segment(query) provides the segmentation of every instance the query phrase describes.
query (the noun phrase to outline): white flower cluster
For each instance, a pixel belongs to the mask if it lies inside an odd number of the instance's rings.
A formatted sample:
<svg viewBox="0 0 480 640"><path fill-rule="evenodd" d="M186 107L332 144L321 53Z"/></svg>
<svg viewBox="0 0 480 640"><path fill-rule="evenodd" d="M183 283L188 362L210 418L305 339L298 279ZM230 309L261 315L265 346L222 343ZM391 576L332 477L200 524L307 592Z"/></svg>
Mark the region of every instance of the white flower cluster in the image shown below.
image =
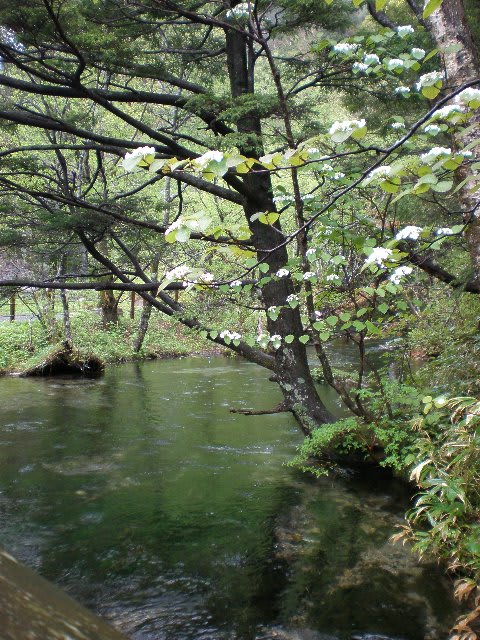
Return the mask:
<svg viewBox="0 0 480 640"><path fill-rule="evenodd" d="M290 202L290 203L294 202L294 197L289 195L279 195L281 196L276 196L273 198L273 202L275 203L279 203Z"/></svg>
<svg viewBox="0 0 480 640"><path fill-rule="evenodd" d="M350 55L357 51L357 50L359 46L358 44L350 43L337 43L333 48L334 53L339 53L345 55Z"/></svg>
<svg viewBox="0 0 480 640"><path fill-rule="evenodd" d="M314 248L309 248L308 250L307 248L306 255L308 257L312 257L316 256L316 249Z"/></svg>
<svg viewBox="0 0 480 640"><path fill-rule="evenodd" d="M299 299L297 295L295 294L290 294L288 297L287 295L286 302L289 304L293 302L294 303L298 303L299 301Z"/></svg>
<svg viewBox="0 0 480 640"><path fill-rule="evenodd" d="M414 58L418 60L423 58L424 57L426 53L424 49L420 48L412 48L411 53L411 54Z"/></svg>
<svg viewBox="0 0 480 640"><path fill-rule="evenodd" d="M388 70L392 71L396 69L403 68L405 63L404 60L398 58L395 58L388 60L387 65Z"/></svg>
<svg viewBox="0 0 480 640"><path fill-rule="evenodd" d="M366 124L365 118L360 120L353 120L337 121L332 124L329 130L329 134L332 135L338 132L352 132L359 129L363 128Z"/></svg>
<svg viewBox="0 0 480 640"><path fill-rule="evenodd" d="M249 3L243 2L228 10L224 16L228 19L237 19L248 18L250 11L249 7Z"/></svg>
<svg viewBox="0 0 480 640"><path fill-rule="evenodd" d="M240 340L242 335L236 332L232 332L228 330L223 330L219 335L220 338L223 339L227 338L231 341L236 340Z"/></svg>
<svg viewBox="0 0 480 640"><path fill-rule="evenodd" d="M335 281L340 279L340 277L336 274L333 273L328 275L327 274L326 279L328 281Z"/></svg>
<svg viewBox="0 0 480 640"><path fill-rule="evenodd" d="M389 279L395 284L399 284L402 278L412 273L413 269L411 267L407 266L400 266L391 274Z"/></svg>
<svg viewBox="0 0 480 640"><path fill-rule="evenodd" d="M165 273L165 278L170 281L181 280L192 271L191 268L185 265L180 265L169 271Z"/></svg>
<svg viewBox="0 0 480 640"><path fill-rule="evenodd" d="M290 274L289 270L285 269L286 268L281 268L276 272L276 276L280 278L285 277L286 277Z"/></svg>
<svg viewBox="0 0 480 640"><path fill-rule="evenodd" d="M480 102L480 89L475 88L471 87L464 90L456 96L455 101L468 105L471 102L476 101Z"/></svg>
<svg viewBox="0 0 480 640"><path fill-rule="evenodd" d="M420 156L422 161L427 164L434 162L441 157L447 157L451 155L453 151L449 148L441 147L435 147Z"/></svg>
<svg viewBox="0 0 480 640"><path fill-rule="evenodd" d="M122 162L123 168L128 172L133 170L142 159L142 158L146 156L155 154L155 147L143 146L145 147L140 147L126 154Z"/></svg>
<svg viewBox="0 0 480 640"><path fill-rule="evenodd" d="M413 240L417 240L423 230L421 227L415 226L407 226L401 230L396 234L395 239L399 240L408 239Z"/></svg>
<svg viewBox="0 0 480 640"><path fill-rule="evenodd" d="M231 282L230 285L231 288L242 286L242 282L239 280L235 280Z"/></svg>
<svg viewBox="0 0 480 640"><path fill-rule="evenodd" d="M365 179L364 182L365 186L375 180L384 180L390 176L392 172L391 166L385 165L387 166L381 166L373 169Z"/></svg>
<svg viewBox="0 0 480 640"><path fill-rule="evenodd" d="M314 194L306 194L302 196L302 200L305 201L307 201L315 198Z"/></svg>
<svg viewBox="0 0 480 640"><path fill-rule="evenodd" d="M462 106L455 104L451 105L447 105L437 110L432 116L431 120L443 119L447 119L451 115L455 113L460 113L464 112L464 108Z"/></svg>
<svg viewBox="0 0 480 640"><path fill-rule="evenodd" d="M454 231L450 228L439 228L435 233L436 236L442 235L446 236L455 234L454 233Z"/></svg>
<svg viewBox="0 0 480 640"><path fill-rule="evenodd" d="M340 180L344 178L345 177L345 173L341 172L336 172L332 177L333 180Z"/></svg>
<svg viewBox="0 0 480 640"><path fill-rule="evenodd" d="M397 94L404 95L409 94L411 90L410 89L408 86L399 86L395 88L395 93Z"/></svg>
<svg viewBox="0 0 480 640"><path fill-rule="evenodd" d="M180 217L171 224L165 231L165 235L167 235L173 231L183 226L183 221L181 217Z"/></svg>
<svg viewBox="0 0 480 640"><path fill-rule="evenodd" d="M434 136L441 132L441 127L437 125L431 124L429 125L428 125L424 128L424 132L428 134L429 135Z"/></svg>
<svg viewBox="0 0 480 640"><path fill-rule="evenodd" d="M224 156L223 152L216 150L211 150L194 160L194 164L201 170L205 169L210 162L214 161L218 163L224 161Z"/></svg>
<svg viewBox="0 0 480 640"><path fill-rule="evenodd" d="M312 278L316 277L316 273L314 272L308 271L303 274L303 280L309 280Z"/></svg>
<svg viewBox="0 0 480 640"><path fill-rule="evenodd" d="M405 124L401 122L394 122L390 124L391 128L396 130L405 128Z"/></svg>
<svg viewBox="0 0 480 640"><path fill-rule="evenodd" d="M382 247L375 247L367 258L364 264L371 264L376 263L380 267L384 267L384 261L388 259L392 253L392 250Z"/></svg>
<svg viewBox="0 0 480 640"><path fill-rule="evenodd" d="M419 90L423 87L432 86L438 82L443 80L443 73L441 72L435 71L421 75L416 85L417 90Z"/></svg>
<svg viewBox="0 0 480 640"><path fill-rule="evenodd" d="M399 26L395 29L400 37L403 38L410 34L414 33L414 28L410 25L402 25L404 26Z"/></svg>
<svg viewBox="0 0 480 640"><path fill-rule="evenodd" d="M380 59L378 55L373 53L369 53L364 55L363 62L367 65L369 66L373 64L378 64L380 63Z"/></svg>
<svg viewBox="0 0 480 640"><path fill-rule="evenodd" d="M364 72L369 68L369 65L363 62L354 62L352 66L352 69L353 71Z"/></svg>

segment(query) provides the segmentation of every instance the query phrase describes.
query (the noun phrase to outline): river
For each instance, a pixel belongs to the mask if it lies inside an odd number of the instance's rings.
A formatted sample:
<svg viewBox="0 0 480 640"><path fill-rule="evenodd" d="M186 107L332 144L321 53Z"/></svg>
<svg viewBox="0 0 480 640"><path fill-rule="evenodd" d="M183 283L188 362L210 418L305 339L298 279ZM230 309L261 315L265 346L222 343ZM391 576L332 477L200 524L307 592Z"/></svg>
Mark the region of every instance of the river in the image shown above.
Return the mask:
<svg viewBox="0 0 480 640"><path fill-rule="evenodd" d="M229 413L230 408L269 409L280 400L279 391L260 367L235 359L216 357L144 362L109 368L102 379L0 379L0 545L136 640L323 640L380 634L407 640L442 638L456 614L450 586L437 567L427 563L419 565L407 549L388 540L402 520L407 503L405 488L381 475L362 477L354 473L316 480L285 466L302 438L290 414L247 416ZM332 409L337 401L325 390Z"/></svg>

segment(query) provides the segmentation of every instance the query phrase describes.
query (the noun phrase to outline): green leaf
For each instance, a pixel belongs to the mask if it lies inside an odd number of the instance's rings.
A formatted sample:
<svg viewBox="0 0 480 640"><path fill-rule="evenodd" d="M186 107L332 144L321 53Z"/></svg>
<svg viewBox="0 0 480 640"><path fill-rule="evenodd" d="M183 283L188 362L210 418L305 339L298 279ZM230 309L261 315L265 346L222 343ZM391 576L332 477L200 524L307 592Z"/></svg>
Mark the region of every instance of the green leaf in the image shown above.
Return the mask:
<svg viewBox="0 0 480 640"><path fill-rule="evenodd" d="M263 213L259 215L258 219L261 223L271 225L275 223L278 219L280 215L276 212L266 212L268 213Z"/></svg>
<svg viewBox="0 0 480 640"><path fill-rule="evenodd" d="M386 303L382 303L382 304L378 306L378 311L379 309L380 313L385 314L388 312L389 307Z"/></svg>
<svg viewBox="0 0 480 640"><path fill-rule="evenodd" d="M265 263L260 263L258 266L259 271L263 273L264 273L268 272L269 268L269 265Z"/></svg>
<svg viewBox="0 0 480 640"><path fill-rule="evenodd" d="M434 85L432 86L428 86L422 87L421 92L423 96L429 99L433 99L437 97L441 90Z"/></svg>
<svg viewBox="0 0 480 640"><path fill-rule="evenodd" d="M387 2L387 0L376 0L376 5L375 3L376 11L382 11L385 6Z"/></svg>
<svg viewBox="0 0 480 640"><path fill-rule="evenodd" d="M369 333L371 333L379 335L381 334L381 330L375 325L370 321L368 319L366 322L366 327Z"/></svg>
<svg viewBox="0 0 480 640"><path fill-rule="evenodd" d="M431 189L436 192L444 193L448 191L452 188L453 184L453 181L441 181L436 184L431 186Z"/></svg>
<svg viewBox="0 0 480 640"><path fill-rule="evenodd" d="M323 332L319 334L321 335L319 336L322 341L326 341L330 338L331 334L327 332Z"/></svg>
<svg viewBox="0 0 480 640"><path fill-rule="evenodd" d="M358 331L361 331L366 328L366 324L361 321L357 320L356 320L352 322L352 326Z"/></svg>
<svg viewBox="0 0 480 640"><path fill-rule="evenodd" d="M318 331L319 329L320 331L323 327L323 323L319 321L317 321L312 324L313 328Z"/></svg>
<svg viewBox="0 0 480 640"><path fill-rule="evenodd" d="M439 54L439 50L440 49L436 48L434 49L426 55L423 61L424 62L428 61L430 59L436 55L438 52Z"/></svg>
<svg viewBox="0 0 480 640"><path fill-rule="evenodd" d="M284 339L285 343L290 344L294 341L294 335L290 334L287 334Z"/></svg>
<svg viewBox="0 0 480 640"><path fill-rule="evenodd" d="M218 335L218 331L210 331L210 338L215 339Z"/></svg>
<svg viewBox="0 0 480 640"><path fill-rule="evenodd" d="M326 318L326 323L331 326L333 327L334 326L338 323L338 317L334 316L330 316Z"/></svg>
<svg viewBox="0 0 480 640"><path fill-rule="evenodd" d="M424 8L423 14L423 18L424 20L428 18L437 8L439 8L442 3L443 0L427 0L427 1Z"/></svg>
<svg viewBox="0 0 480 640"><path fill-rule="evenodd" d="M299 337L299 341L304 344L306 344L310 339L309 335L305 334Z"/></svg>
<svg viewBox="0 0 480 640"><path fill-rule="evenodd" d="M346 322L351 319L351 314L347 312L344 312L339 314L339 317L342 322Z"/></svg>
<svg viewBox="0 0 480 640"><path fill-rule="evenodd" d="M366 314L368 310L368 309L364 307L362 308L361 308L357 311L356 316L359 318Z"/></svg>
<svg viewBox="0 0 480 640"><path fill-rule="evenodd" d="M208 336L208 332L206 330L202 330L201 332L200 330L200 336L203 338L207 338Z"/></svg>

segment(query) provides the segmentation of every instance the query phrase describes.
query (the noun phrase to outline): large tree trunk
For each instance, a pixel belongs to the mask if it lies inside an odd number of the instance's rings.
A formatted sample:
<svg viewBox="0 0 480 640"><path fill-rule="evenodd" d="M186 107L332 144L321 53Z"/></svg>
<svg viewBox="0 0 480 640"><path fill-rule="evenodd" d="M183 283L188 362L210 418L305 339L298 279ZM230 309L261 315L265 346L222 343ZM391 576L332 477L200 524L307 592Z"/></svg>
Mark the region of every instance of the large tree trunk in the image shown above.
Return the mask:
<svg viewBox="0 0 480 640"><path fill-rule="evenodd" d="M436 43L437 47L443 50L450 45L458 45L458 51L443 54L448 86L453 89L469 81L480 79L480 63L478 53L466 18L463 0L443 0L442 4L430 17L427 21L427 25ZM464 212L464 220L469 223L466 232L466 238L474 272L473 280L480 285L480 191L472 194L469 188L473 185L467 185L458 192ZM480 111L476 110L475 114L469 122L470 131L458 137L455 142L463 147L477 139L477 144L471 148L476 161L480 161L480 145L478 141L478 131L480 124ZM462 179L468 174L466 169Z"/></svg>
<svg viewBox="0 0 480 640"><path fill-rule="evenodd" d="M293 412L304 433L309 435L316 426L334 420L320 399L309 369L305 345L297 339L304 333L298 308L293 309L286 305L287 297L295 292L291 277L274 278L261 289L262 301L266 309L272 306L284 307L276 320L267 317L267 327L270 334L277 334L283 337L290 334L296 337L291 344L287 344L282 340L281 346L275 352L275 377L285 398L285 407ZM250 220L253 215L261 211L275 211L270 175L249 173L245 176L244 181L251 195L244 206L245 215L251 231L258 258L268 264L269 269L267 275L272 276L288 262L288 255L286 246L273 251L278 245L282 236L278 232L280 226L278 222L273 226ZM248 44L245 35L229 29L226 34L227 57L232 97L236 98L245 94L254 92L253 79L253 70L248 63ZM254 114L247 114L238 120L238 133L250 134L251 141L246 142L240 150L244 154L251 157L259 157L263 150L259 146L261 138L261 120Z"/></svg>

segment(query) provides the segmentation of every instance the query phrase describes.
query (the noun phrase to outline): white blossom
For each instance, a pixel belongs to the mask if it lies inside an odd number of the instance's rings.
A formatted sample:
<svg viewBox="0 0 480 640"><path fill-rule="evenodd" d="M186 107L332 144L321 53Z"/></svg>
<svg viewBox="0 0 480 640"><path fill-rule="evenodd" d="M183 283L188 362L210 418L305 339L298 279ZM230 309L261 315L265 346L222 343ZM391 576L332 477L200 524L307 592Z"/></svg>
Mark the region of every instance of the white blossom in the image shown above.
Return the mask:
<svg viewBox="0 0 480 640"><path fill-rule="evenodd" d="M307 248L306 255L308 257L315 256L316 254L316 249L314 248L309 248L308 250Z"/></svg>
<svg viewBox="0 0 480 640"><path fill-rule="evenodd" d="M371 264L375 263L382 268L384 265L384 261L387 260L392 253L392 250L382 247L375 247L367 258L364 264Z"/></svg>
<svg viewBox="0 0 480 640"><path fill-rule="evenodd" d="M323 163L319 168L320 170L325 171L333 171L333 167L331 164L327 163Z"/></svg>
<svg viewBox="0 0 480 640"><path fill-rule="evenodd" d="M395 239L400 240L404 239L417 240L419 237L423 229L417 226L407 226L401 230L396 234Z"/></svg>
<svg viewBox="0 0 480 640"><path fill-rule="evenodd" d="M243 2L228 10L224 16L228 19L238 19L245 18L249 16L249 3Z"/></svg>
<svg viewBox="0 0 480 640"><path fill-rule="evenodd" d="M277 306L270 306L267 310L268 313L273 313L273 314L277 312Z"/></svg>
<svg viewBox="0 0 480 640"><path fill-rule="evenodd" d="M395 93L402 95L404 95L410 93L411 89L407 86L399 86L395 88Z"/></svg>
<svg viewBox="0 0 480 640"><path fill-rule="evenodd" d="M345 55L349 55L353 53L357 50L359 46L358 44L348 43L338 43L333 47L333 51L336 53L340 53Z"/></svg>
<svg viewBox="0 0 480 640"><path fill-rule="evenodd" d="M288 276L290 274L289 270L285 269L286 268L281 268L276 272L276 276L280 278Z"/></svg>
<svg viewBox="0 0 480 640"><path fill-rule="evenodd" d="M329 281L339 280L340 279L338 275L336 274L330 274L326 276L326 280Z"/></svg>
<svg viewBox="0 0 480 640"><path fill-rule="evenodd" d="M380 59L378 55L373 53L369 53L364 56L363 60L366 65L376 64L380 64Z"/></svg>
<svg viewBox="0 0 480 640"><path fill-rule="evenodd" d="M339 180L344 178L345 177L345 173L341 172L336 172L332 177L333 180Z"/></svg>
<svg viewBox="0 0 480 640"><path fill-rule="evenodd" d="M155 154L155 147L143 146L145 147L139 147L131 152L127 153L122 161L122 165L124 169L128 172L132 171L142 159L146 156Z"/></svg>
<svg viewBox="0 0 480 640"><path fill-rule="evenodd" d="M312 148L307 148L307 150L306 150L308 154L312 154L319 153L320 151L319 149L315 147L310 147Z"/></svg>
<svg viewBox="0 0 480 640"><path fill-rule="evenodd" d="M380 166L372 170L366 178L365 177L364 184L366 185L377 179L381 179L383 180L387 178L391 175L392 171L391 167L387 165L383 166Z"/></svg>
<svg viewBox="0 0 480 640"><path fill-rule="evenodd" d="M395 129L395 130L399 129L403 129L405 128L405 124L401 122L394 122L390 124L391 128Z"/></svg>
<svg viewBox="0 0 480 640"><path fill-rule="evenodd" d="M275 334L271 336L270 335L270 340L274 348L277 349L280 347L281 343L281 337L279 334Z"/></svg>
<svg viewBox="0 0 480 640"><path fill-rule="evenodd" d="M443 119L447 119L451 115L455 113L460 113L464 112L464 108L462 106L455 104L447 105L439 109L432 115L431 120Z"/></svg>
<svg viewBox="0 0 480 640"><path fill-rule="evenodd" d="M427 164L434 162L441 157L446 157L451 155L453 151L449 148L441 147L435 147L420 156L422 161Z"/></svg>
<svg viewBox="0 0 480 640"><path fill-rule="evenodd" d="M337 132L352 132L358 129L365 127L366 123L365 118L360 120L355 120L337 121L332 124L330 128L329 133L331 136Z"/></svg>
<svg viewBox="0 0 480 640"><path fill-rule="evenodd" d="M441 127L437 125L431 124L432 125L428 125L424 128L424 132L430 135L434 136L441 132Z"/></svg>
<svg viewBox="0 0 480 640"><path fill-rule="evenodd" d="M302 201L314 199L314 194L306 194L302 196Z"/></svg>
<svg viewBox="0 0 480 640"><path fill-rule="evenodd" d="M466 104L468 104L473 101L480 101L480 89L475 88L471 87L464 90L459 94L455 97L455 101Z"/></svg>
<svg viewBox="0 0 480 640"><path fill-rule="evenodd" d="M288 303L295 302L299 302L299 299L297 295L295 294L289 294L291 295L287 296L286 301Z"/></svg>
<svg viewBox="0 0 480 640"><path fill-rule="evenodd" d="M309 280L314 277L316 277L316 273L314 272L308 271L303 274L303 280Z"/></svg>
<svg viewBox="0 0 480 640"><path fill-rule="evenodd" d="M223 152L216 150L211 150L200 156L193 161L198 168L203 169L212 161L218 162L222 162L224 158Z"/></svg>
<svg viewBox="0 0 480 640"><path fill-rule="evenodd" d="M273 200L274 203L293 202L294 202L294 197L289 195L280 195L274 197Z"/></svg>
<svg viewBox="0 0 480 640"><path fill-rule="evenodd" d="M183 279L187 275L192 272L191 268L185 265L180 265L169 271L165 273L165 278L170 281L179 280Z"/></svg>
<svg viewBox="0 0 480 640"><path fill-rule="evenodd" d="M230 283L230 287L235 287L242 286L242 282L239 280L235 280Z"/></svg>
<svg viewBox="0 0 480 640"><path fill-rule="evenodd" d="M393 59L388 60L387 65L388 70L392 71L393 70L404 67L404 61L401 59L397 58L393 58Z"/></svg>
<svg viewBox="0 0 480 640"><path fill-rule="evenodd" d="M352 66L352 70L361 72L365 72L369 67L369 65L365 63L361 62L355 62Z"/></svg>
<svg viewBox="0 0 480 640"><path fill-rule="evenodd" d="M178 218L178 219L171 223L171 224L165 231L165 235L167 235L173 231L181 227L183 224L182 218Z"/></svg>
<svg viewBox="0 0 480 640"><path fill-rule="evenodd" d="M454 234L454 231L450 228L439 228L435 233L435 235L445 235L445 236Z"/></svg>
<svg viewBox="0 0 480 640"><path fill-rule="evenodd" d="M400 266L391 274L389 279L395 284L399 284L402 278L403 277L408 275L412 273L413 269L411 267L407 266Z"/></svg>
<svg viewBox="0 0 480 640"><path fill-rule="evenodd" d="M405 25L401 26L397 26L396 30L398 34L401 38L405 37L409 34L414 33L414 28L410 25Z"/></svg>
<svg viewBox="0 0 480 640"><path fill-rule="evenodd" d="M438 82L443 80L443 73L436 71L421 75L416 85L418 91L423 87L432 86Z"/></svg>
<svg viewBox="0 0 480 640"><path fill-rule="evenodd" d="M223 330L219 335L220 338L223 339L227 338L231 341L236 340L240 340L242 335L236 332L232 332L228 330Z"/></svg>
<svg viewBox="0 0 480 640"><path fill-rule="evenodd" d="M412 48L411 53L414 58L418 59L422 59L425 55L426 53L424 49L420 48Z"/></svg>

